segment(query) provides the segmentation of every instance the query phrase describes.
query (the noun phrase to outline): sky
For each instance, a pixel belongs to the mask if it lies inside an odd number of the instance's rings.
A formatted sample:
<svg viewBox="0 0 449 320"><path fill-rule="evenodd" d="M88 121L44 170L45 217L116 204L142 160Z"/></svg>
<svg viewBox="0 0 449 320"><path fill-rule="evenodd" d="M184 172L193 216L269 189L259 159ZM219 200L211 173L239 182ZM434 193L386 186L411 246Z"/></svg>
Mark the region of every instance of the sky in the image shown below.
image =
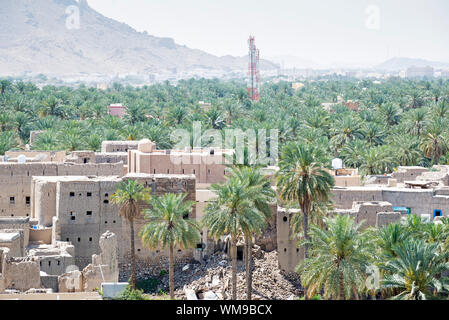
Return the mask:
<svg viewBox="0 0 449 320"><path fill-rule="evenodd" d="M343 66L372 66L393 57L421 58L433 61L449 62L449 1L444 0L269 0L88 0L89 5L107 17L123 22L141 32L146 31L153 36L173 38L179 44L220 56L228 55L242 56L247 54L247 39L250 34L256 36L256 44L261 51L261 58L274 58L289 63L300 63L323 67L337 64Z"/></svg>

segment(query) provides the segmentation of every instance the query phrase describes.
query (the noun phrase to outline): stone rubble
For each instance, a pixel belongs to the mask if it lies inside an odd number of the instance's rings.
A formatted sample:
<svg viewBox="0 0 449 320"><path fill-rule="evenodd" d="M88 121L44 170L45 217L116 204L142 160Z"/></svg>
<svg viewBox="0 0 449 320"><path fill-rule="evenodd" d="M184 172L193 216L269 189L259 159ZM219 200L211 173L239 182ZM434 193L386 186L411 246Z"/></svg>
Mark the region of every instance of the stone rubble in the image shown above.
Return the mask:
<svg viewBox="0 0 449 320"><path fill-rule="evenodd" d="M205 299L227 300L231 298L232 292L232 277L231 261L220 251L201 263L196 261L180 261L175 263L175 298L179 300L200 300ZM266 252L256 245L253 249L254 264L253 279L253 291L252 296L253 300L277 300L298 299L303 292L297 275L288 275L281 272L278 266L278 255L276 251ZM159 266L147 264L141 261L137 261L137 276L138 280L158 279L159 283L155 292L150 295L155 298L163 292L167 294L169 290L168 261L164 260ZM238 299L246 300L246 283L244 265L244 261L238 261ZM128 281L131 268L130 264L120 265L120 281Z"/></svg>

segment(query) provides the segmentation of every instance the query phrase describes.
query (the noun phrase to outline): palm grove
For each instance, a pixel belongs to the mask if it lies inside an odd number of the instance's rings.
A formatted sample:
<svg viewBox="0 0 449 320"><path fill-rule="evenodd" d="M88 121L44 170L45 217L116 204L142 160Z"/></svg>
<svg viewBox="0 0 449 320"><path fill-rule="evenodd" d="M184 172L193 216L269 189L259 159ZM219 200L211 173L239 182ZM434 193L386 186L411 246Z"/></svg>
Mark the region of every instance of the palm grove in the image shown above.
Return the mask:
<svg viewBox="0 0 449 320"><path fill-rule="evenodd" d="M245 242L246 297L251 298L252 236L262 233L270 218L269 204L277 200L281 205L301 209L292 219L292 227L300 245L305 247L304 259L297 268L308 299L318 294L327 299L365 299L374 298L421 299L446 298L448 289L445 275L448 268L447 239L449 224L445 219L442 224L424 223L418 216L410 216L406 222L389 225L381 229L365 229L346 216L331 217L328 213L332 205L330 191L335 181L324 169L336 155L349 167L359 168L363 175L390 173L399 166L449 164L449 81L409 81L393 79L379 83L331 77L320 81L307 82L303 88L296 91L286 82L264 84L262 100L256 104L248 100L243 83L237 81L199 80L180 81L176 86L166 83L136 89L118 84L105 91L81 86L77 88L47 86L41 89L28 82L0 80L0 153L26 145L30 130L44 130L34 143L33 150L99 150L102 140L150 138L161 148L173 147L168 134L175 128L191 130L193 121L200 121L205 129L252 128L257 130L278 129L281 154L279 161L280 170L276 178L277 195L257 167L230 167L230 175L225 183L212 185L211 189L218 195L217 199L209 203L201 225L189 219L188 214L193 204L184 200L184 196L168 194L159 198L132 182L122 184L115 193L114 202L120 205L120 213L128 222L133 235L133 220L142 214L148 223L139 235L148 248L162 247L170 251L170 297L174 296L173 252L174 247L192 247L198 242L201 226L207 227L213 238L229 237L231 246L232 274L232 298L237 298L236 242L242 236ZM323 108L322 103L336 102L338 96L359 102L360 109L357 113L337 103L328 110ZM108 116L105 109L108 104L120 102L129 107L123 119ZM131 236L132 284L136 289L134 244ZM213 103L210 110L201 109L197 103L201 100ZM138 201L147 201L151 208L140 212Z"/></svg>

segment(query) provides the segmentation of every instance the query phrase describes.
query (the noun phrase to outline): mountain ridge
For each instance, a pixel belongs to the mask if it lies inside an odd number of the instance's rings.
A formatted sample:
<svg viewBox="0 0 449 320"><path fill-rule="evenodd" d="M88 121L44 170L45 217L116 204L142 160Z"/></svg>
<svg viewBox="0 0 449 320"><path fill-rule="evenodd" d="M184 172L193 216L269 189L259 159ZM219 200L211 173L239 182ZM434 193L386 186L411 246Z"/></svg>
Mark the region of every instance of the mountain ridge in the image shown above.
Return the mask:
<svg viewBox="0 0 449 320"><path fill-rule="evenodd" d="M10 75L26 73L39 74L54 74L58 75L83 73L111 75L124 74L147 74L193 72L197 70L215 70L223 72L244 71L247 67L247 57L236 57L228 56L218 57L199 50L176 44L175 39L158 37L137 31L128 25L106 17L91 8L85 0L41 0L37 1L19 0L2 0L3 10L0 11L0 72ZM70 15L66 10L72 6L79 9L79 29L70 29L65 26ZM261 69L276 69L277 65L264 59L261 63Z"/></svg>
<svg viewBox="0 0 449 320"><path fill-rule="evenodd" d="M382 63L376 66L376 69L384 70L389 71L399 71L404 70L410 67L424 67L428 66L436 68L449 68L449 63L439 62L422 59L402 57L394 57L389 59Z"/></svg>

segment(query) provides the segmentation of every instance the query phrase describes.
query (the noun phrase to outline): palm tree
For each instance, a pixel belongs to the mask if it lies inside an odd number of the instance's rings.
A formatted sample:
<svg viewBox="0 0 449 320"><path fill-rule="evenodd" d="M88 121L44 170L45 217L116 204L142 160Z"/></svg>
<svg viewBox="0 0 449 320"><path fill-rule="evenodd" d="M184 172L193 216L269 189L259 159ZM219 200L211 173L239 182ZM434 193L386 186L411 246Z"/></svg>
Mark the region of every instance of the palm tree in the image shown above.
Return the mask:
<svg viewBox="0 0 449 320"><path fill-rule="evenodd" d="M385 136L385 132L381 126L374 122L368 122L362 127L364 139L369 145L381 145Z"/></svg>
<svg viewBox="0 0 449 320"><path fill-rule="evenodd" d="M433 121L427 129L423 137L422 136L421 148L427 158L432 158L433 164L437 165L442 155L445 154L448 149L447 141L445 133L446 133L447 122L438 118Z"/></svg>
<svg viewBox="0 0 449 320"><path fill-rule="evenodd" d="M11 131L7 131L5 132L1 132L0 135L0 155L4 155L5 153L18 145L18 141L17 137L15 133Z"/></svg>
<svg viewBox="0 0 449 320"><path fill-rule="evenodd" d="M360 173L365 176L368 175L383 174L389 169L393 169L396 165L397 159L394 159L390 150L387 145L370 148L361 153L360 158Z"/></svg>
<svg viewBox="0 0 449 320"><path fill-rule="evenodd" d="M312 225L310 235L310 240L307 241L311 248L310 257L304 260L296 269L300 274L302 283L310 289L305 293L310 297L318 293L324 288L324 297L327 299L337 299L342 300L349 299L354 296L358 298L357 290L359 290L363 287L366 276L366 272L372 253L372 248L368 235L368 231L359 231L362 224L354 225L354 219L347 215L337 215L335 218L326 220L327 229L322 229L318 226Z"/></svg>
<svg viewBox="0 0 449 320"><path fill-rule="evenodd" d="M139 184L137 180L122 181L118 186L115 193L111 197L111 202L120 206L119 214L129 222L130 230L131 254L131 266L132 268L130 281L133 289L136 290L136 281L135 258L135 250L134 227L134 220L140 216L140 209L137 202L148 199L150 190L145 189L143 185Z"/></svg>
<svg viewBox="0 0 449 320"><path fill-rule="evenodd" d="M136 104L132 104L127 108L126 113L124 118L129 121L130 124L133 125L139 122L142 122L146 120L144 107L140 105Z"/></svg>
<svg viewBox="0 0 449 320"><path fill-rule="evenodd" d="M392 104L383 104L378 110L379 113L381 117L386 123L387 125L392 126L397 125L399 122L401 117L399 108Z"/></svg>
<svg viewBox="0 0 449 320"><path fill-rule="evenodd" d="M363 131L358 120L350 116L346 116L336 121L334 126L331 131L332 134L331 143L334 147L334 156L337 157L339 149L343 147L347 143L353 140L358 139L363 139Z"/></svg>
<svg viewBox="0 0 449 320"><path fill-rule="evenodd" d="M426 244L423 239L417 240L409 240L397 246L394 250L397 254L397 258L389 261L382 268L387 272L382 282L382 288L385 290L395 290L402 291L391 299L410 300L418 300L437 299L439 293L448 292L449 287L449 283L447 278L440 276L449 269L449 264L447 260L449 256L449 251L441 252L436 243Z"/></svg>
<svg viewBox="0 0 449 320"><path fill-rule="evenodd" d="M0 80L0 94L3 96L6 91L10 86L11 88L11 82L8 80L7 80L3 79L5 80Z"/></svg>
<svg viewBox="0 0 449 320"><path fill-rule="evenodd" d="M259 214L263 215L266 221L269 221L272 217L272 213L270 207L270 205L275 199L276 194L272 188L269 179L265 176L261 174L259 169L252 167L242 166L240 167L234 167L231 171L231 175L237 179L249 189L252 189L247 193L252 196L252 201L254 202L254 206L259 212ZM246 277L247 287L247 299L251 301L252 295L252 233L260 234L262 233L266 224L258 225L256 230L252 230L251 233L245 234Z"/></svg>
<svg viewBox="0 0 449 320"><path fill-rule="evenodd" d="M297 202L304 217L303 221L304 225L303 227L305 242L304 260L308 258L308 248L310 241L308 234L309 215L314 214L311 210L314 203L321 202L328 202L330 190L335 184L334 178L323 167L323 156L322 152L311 145L288 144L284 149L279 164L280 169L277 174L277 181L276 183L281 199L285 201L293 201Z"/></svg>
<svg viewBox="0 0 449 320"><path fill-rule="evenodd" d="M170 298L174 300L174 248L178 246L182 249L183 247L187 248L195 246L201 240L200 232L200 228L194 220L188 218L194 204L194 201L185 201L187 194L178 194L168 193L160 197L155 196L151 198L149 202L151 209L144 210L145 218L149 221L142 229L139 234L144 245L154 249L158 247L169 249L169 258Z"/></svg>
<svg viewBox="0 0 449 320"><path fill-rule="evenodd" d="M420 149L419 150L420 141L418 137L400 134L398 134L391 137L390 140L391 140L390 145L394 148L395 152L395 157L399 165L404 166L413 166L423 162L424 158L422 153Z"/></svg>
<svg viewBox="0 0 449 320"><path fill-rule="evenodd" d="M260 230L262 226L266 224L266 218L256 207L254 201L255 197L254 193L257 188L248 188L248 183L243 183L239 179L230 176L225 183L211 185L211 190L217 195L216 199L208 203L205 214L202 220L203 225L209 230L210 236L218 240L221 236L230 236L231 248L232 272L232 299L237 300L237 244L238 238L242 235L248 235L256 230Z"/></svg>
<svg viewBox="0 0 449 320"><path fill-rule="evenodd" d="M388 260L397 257L397 253L395 252L395 248L400 244L410 238L411 233L409 229L405 225L398 223L393 223L378 230L377 235L377 245L381 251L381 255L385 257L387 261Z"/></svg>
<svg viewBox="0 0 449 320"><path fill-rule="evenodd" d="M426 110L423 108L419 108L421 109L417 109L410 111L407 115L407 121L406 119L407 130L409 134L420 136L425 126L427 121L426 118Z"/></svg>
<svg viewBox="0 0 449 320"><path fill-rule="evenodd" d="M409 103L411 108L415 109L420 107L424 104L422 96L420 92L416 90L415 90L411 92L410 97L410 101Z"/></svg>

